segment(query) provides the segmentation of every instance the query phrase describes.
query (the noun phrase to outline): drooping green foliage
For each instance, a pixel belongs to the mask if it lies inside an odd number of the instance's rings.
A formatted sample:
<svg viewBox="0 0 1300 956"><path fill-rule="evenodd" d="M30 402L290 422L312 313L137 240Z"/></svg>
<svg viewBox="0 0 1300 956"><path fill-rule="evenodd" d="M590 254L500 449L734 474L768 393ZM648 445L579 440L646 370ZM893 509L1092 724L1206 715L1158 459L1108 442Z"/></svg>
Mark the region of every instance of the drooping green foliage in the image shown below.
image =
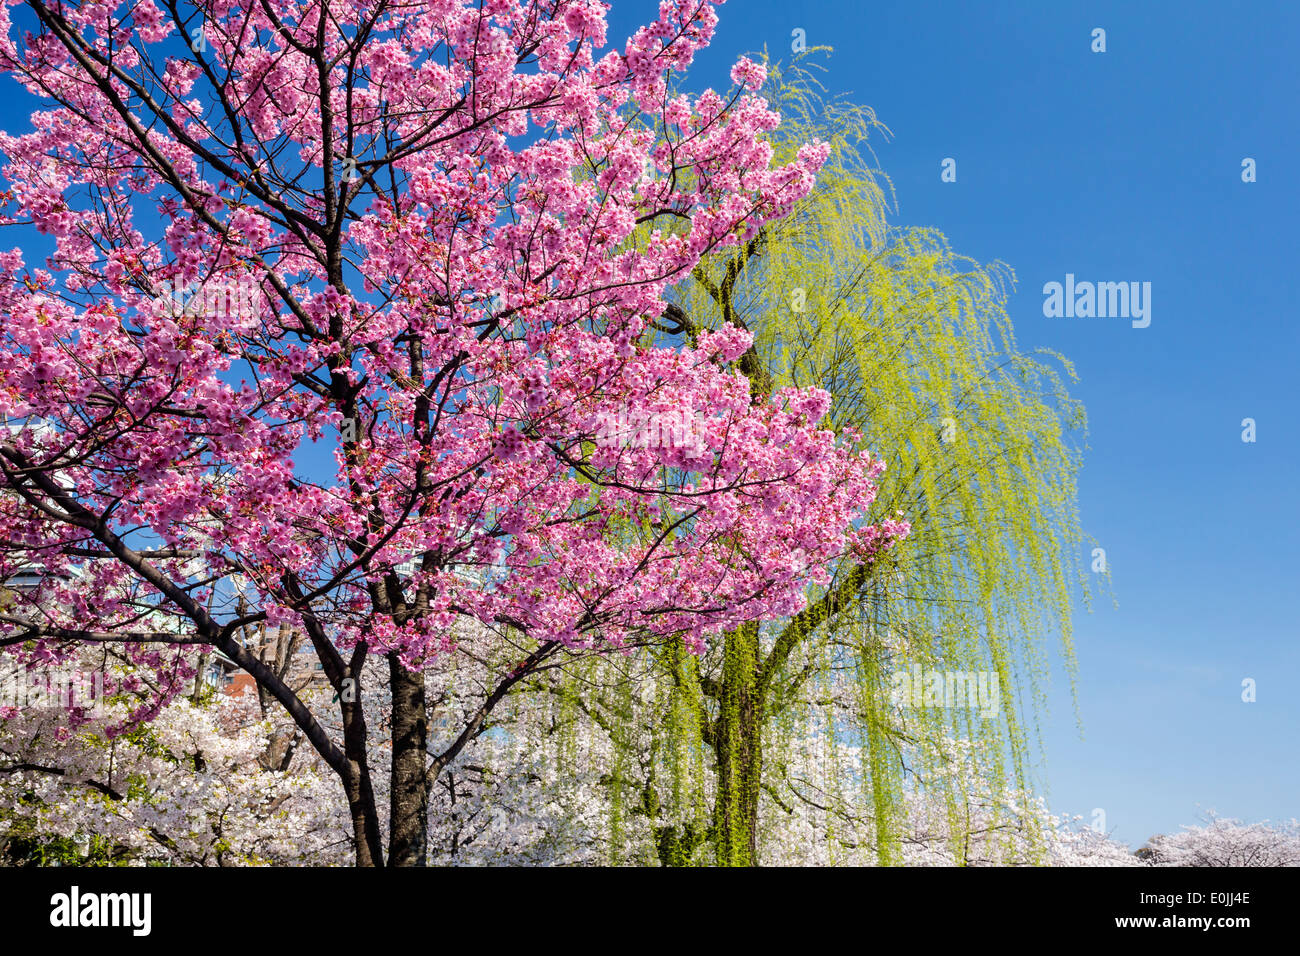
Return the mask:
<svg viewBox="0 0 1300 956"><path fill-rule="evenodd" d="M771 71L768 94L784 117L772 140L776 162L787 162L803 142L822 138L834 147L813 193L786 219L770 224L744 247L716 254L674 291L674 305L657 328L669 341L732 321L754 333L754 348L737 363L758 395L784 385L817 385L832 392L834 427L858 429L872 452L888 463L876 505L878 518L899 512L913 527L909 537L871 565L845 559L828 587L810 589L808 609L797 617L728 634L698 660L669 647L642 651L661 692L628 697L616 674L627 666L588 662L572 690L637 760L619 760L613 778L611 837L617 843L628 813L640 812L651 821L660 863L762 863L767 821L801 801L819 810L831 860L860 838L865 820L878 863L899 863L902 813L909 794L923 789L947 802L954 859L964 859L971 835L964 830L972 794L1032 790L1037 717L1045 706L1043 681L1054 646L1072 677L1071 614L1076 593L1087 594L1075 492L1085 414L1066 389L1074 372L1063 356L1018 351L1006 305L1014 275L1002 264L983 265L955 253L938 230L890 226L889 182L876 168L869 140L884 131L869 109L823 95L807 56L790 69ZM807 746L823 748L819 780L793 779L789 770L794 749ZM970 703L961 697L963 676L980 674L997 692ZM926 691L910 702L896 698L900 671Z"/></svg>

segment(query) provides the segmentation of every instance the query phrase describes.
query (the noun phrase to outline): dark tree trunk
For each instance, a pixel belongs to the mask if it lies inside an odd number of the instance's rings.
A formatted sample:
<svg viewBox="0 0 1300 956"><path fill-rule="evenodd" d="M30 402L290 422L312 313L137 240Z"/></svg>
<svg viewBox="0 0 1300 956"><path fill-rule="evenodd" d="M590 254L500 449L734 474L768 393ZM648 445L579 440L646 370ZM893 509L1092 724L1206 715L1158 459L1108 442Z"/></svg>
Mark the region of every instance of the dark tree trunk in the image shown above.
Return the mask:
<svg viewBox="0 0 1300 956"><path fill-rule="evenodd" d="M715 731L715 750L718 766L718 786L715 810L715 841L719 866L758 866L757 846L759 801L763 762L762 737L764 722L764 707L759 681L759 627L755 623L744 625L725 636L723 674L719 686L719 715Z"/></svg>
<svg viewBox="0 0 1300 956"><path fill-rule="evenodd" d="M366 749L368 734L363 711L359 671L359 667L350 701L346 696L341 701L344 735L344 750L347 761L347 772L344 776L343 781L353 824L356 847L356 862L358 867L380 867L384 865L383 848L375 797L371 780Z"/></svg>
<svg viewBox="0 0 1300 956"><path fill-rule="evenodd" d="M356 866L361 867L383 867L383 851L373 790L364 761L349 760L349 776L343 780L353 826L356 849Z"/></svg>
<svg viewBox="0 0 1300 956"><path fill-rule="evenodd" d="M391 776L389 866L427 866L427 839L429 788L427 777L427 723L424 675L406 670L395 655L389 655L392 697L392 755Z"/></svg>
<svg viewBox="0 0 1300 956"><path fill-rule="evenodd" d="M707 832L691 823L687 823L680 827L676 826L655 827L654 832L658 860L661 867L684 867L692 865L696 849L707 839Z"/></svg>

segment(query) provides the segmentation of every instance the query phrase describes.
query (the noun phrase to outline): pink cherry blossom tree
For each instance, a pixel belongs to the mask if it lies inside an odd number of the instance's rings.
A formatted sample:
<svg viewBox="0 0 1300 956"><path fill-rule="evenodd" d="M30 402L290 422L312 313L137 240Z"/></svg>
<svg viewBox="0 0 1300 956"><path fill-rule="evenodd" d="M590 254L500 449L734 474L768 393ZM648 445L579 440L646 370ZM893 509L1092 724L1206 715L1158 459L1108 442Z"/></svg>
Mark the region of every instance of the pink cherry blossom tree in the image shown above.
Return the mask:
<svg viewBox="0 0 1300 956"><path fill-rule="evenodd" d="M27 668L56 666L87 645L111 645L149 680L153 695L117 725L148 721L191 684L197 650L220 650L277 700L344 787L359 865L424 863L430 787L517 682L569 653L612 653L644 642L685 641L695 649L726 628L800 610L805 586L846 552L879 549L905 526L865 523L881 464L819 424L830 401L821 389L784 390L757 400L734 365L751 340L732 327L674 348L648 347L644 333L704 254L747 240L809 191L827 150L810 143L791 165L773 168L765 136L779 120L757 94L764 70L742 58L725 93L679 94L675 79L713 35L718 16L709 0L662 0L656 20L607 52L606 5L590 0L244 0L34 3L0 7L0 66L39 100L28 133L3 134L3 220L24 243L49 245L42 264L16 248L0 257L0 581L23 577L0 604L0 643ZM488 630L507 662L447 745L431 753L423 666L457 653L457 621ZM240 641L248 629L285 625L308 641L337 698L325 715ZM388 840L384 846L367 748L365 663L384 659L391 698ZM610 440L607 421L657 417L692 427L655 429L656 441Z"/></svg>

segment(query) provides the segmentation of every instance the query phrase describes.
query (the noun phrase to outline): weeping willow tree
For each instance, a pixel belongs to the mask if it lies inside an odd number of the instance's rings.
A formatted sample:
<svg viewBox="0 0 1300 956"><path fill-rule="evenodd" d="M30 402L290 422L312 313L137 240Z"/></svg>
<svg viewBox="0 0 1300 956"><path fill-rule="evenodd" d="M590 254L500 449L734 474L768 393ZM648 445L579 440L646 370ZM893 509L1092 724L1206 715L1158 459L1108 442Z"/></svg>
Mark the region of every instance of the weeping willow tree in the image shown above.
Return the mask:
<svg viewBox="0 0 1300 956"><path fill-rule="evenodd" d="M809 590L807 608L793 618L732 630L698 659L672 646L642 650L656 689L629 695L630 663L590 661L553 679L546 689L578 705L630 754L610 775L613 828L637 812L650 821L660 864L754 865L760 862L765 812L791 812L791 801L808 800L826 812L829 836L849 805L868 808L875 856L880 864L898 863L907 801L921 788L947 804L954 860L964 859L972 787L993 794L1033 790L1032 760L1051 650L1057 644L1073 683L1072 594L1088 595L1075 495L1085 414L1066 389L1074 370L1061 355L1018 352L1005 304L1014 277L1004 265L983 266L954 252L939 231L890 226L888 180L877 170L869 139L882 129L870 110L825 96L809 66L771 71L767 95L782 111L782 124L771 138L776 163L790 161L801 143L821 139L833 147L815 190L794 212L742 245L709 258L678 288L655 333L662 341L691 341L702 330L738 323L754 335L754 346L737 363L758 399L783 386L817 385L831 392L834 428L858 430L874 455L887 461L873 518L901 514L913 528L905 540L870 562L843 561L827 587ZM788 772L790 750L812 724L826 750L824 780L794 782ZM973 776L952 766L955 740L981 757ZM967 698L953 701L953 677Z"/></svg>

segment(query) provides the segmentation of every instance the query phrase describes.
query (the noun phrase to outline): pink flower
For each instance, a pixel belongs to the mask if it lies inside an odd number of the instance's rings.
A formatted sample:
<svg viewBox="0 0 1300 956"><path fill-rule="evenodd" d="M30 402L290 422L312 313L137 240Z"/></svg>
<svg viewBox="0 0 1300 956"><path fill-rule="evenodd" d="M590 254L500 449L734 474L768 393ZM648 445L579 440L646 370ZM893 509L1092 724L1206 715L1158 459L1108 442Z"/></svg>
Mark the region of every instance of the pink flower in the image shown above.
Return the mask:
<svg viewBox="0 0 1300 956"><path fill-rule="evenodd" d="M749 91L756 91L761 88L766 80L767 71L765 65L756 62L746 57L741 57L732 68L730 74L732 81Z"/></svg>

